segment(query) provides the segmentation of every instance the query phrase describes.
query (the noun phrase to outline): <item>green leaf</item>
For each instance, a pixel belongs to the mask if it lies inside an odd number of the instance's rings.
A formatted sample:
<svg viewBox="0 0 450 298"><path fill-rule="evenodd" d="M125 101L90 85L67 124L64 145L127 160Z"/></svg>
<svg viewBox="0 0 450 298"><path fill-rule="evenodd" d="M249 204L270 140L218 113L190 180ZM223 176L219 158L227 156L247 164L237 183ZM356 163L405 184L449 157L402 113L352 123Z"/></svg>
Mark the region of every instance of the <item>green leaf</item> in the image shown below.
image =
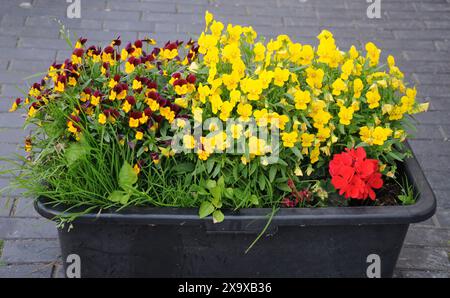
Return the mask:
<svg viewBox="0 0 450 298"><path fill-rule="evenodd" d="M212 174L211 172L211 177L215 177L220 173L221 169L221 165L222 164L218 163L217 164L213 172Z"/></svg>
<svg viewBox="0 0 450 298"><path fill-rule="evenodd" d="M187 163L182 163L178 164L172 168L178 174L182 174L189 173L193 172L193 171L195 167L193 163L185 162Z"/></svg>
<svg viewBox="0 0 450 298"><path fill-rule="evenodd" d="M258 197L257 196L253 194L253 195L250 196L250 200L253 205L258 205L259 203Z"/></svg>
<svg viewBox="0 0 450 298"><path fill-rule="evenodd" d="M238 167L236 166L234 166L233 169L233 177L235 181L238 181L239 179Z"/></svg>
<svg viewBox="0 0 450 298"><path fill-rule="evenodd" d="M72 143L65 151L65 157L69 166L73 165L75 162L89 153L89 148L85 145L81 143Z"/></svg>
<svg viewBox="0 0 450 298"><path fill-rule="evenodd" d="M122 204L126 204L129 200L130 199L130 195L126 192L118 190L114 190L108 197L108 200L115 202L118 202Z"/></svg>
<svg viewBox="0 0 450 298"><path fill-rule="evenodd" d="M207 172L210 173L211 173L212 169L213 171L215 161L213 160L215 159L208 159L206 163Z"/></svg>
<svg viewBox="0 0 450 298"><path fill-rule="evenodd" d="M230 188L225 188L224 191L224 196L229 199L232 199L234 194L234 189L229 187Z"/></svg>
<svg viewBox="0 0 450 298"><path fill-rule="evenodd" d="M283 165L284 166L288 166L288 165L283 159L279 158L278 159L277 164Z"/></svg>
<svg viewBox="0 0 450 298"><path fill-rule="evenodd" d="M213 212L213 222L215 223L219 223L223 221L224 219L224 214L219 210L217 210Z"/></svg>
<svg viewBox="0 0 450 298"><path fill-rule="evenodd" d="M250 175L251 175L255 172L258 167L259 163L255 162L253 162L250 166L249 176Z"/></svg>
<svg viewBox="0 0 450 298"><path fill-rule="evenodd" d="M127 162L125 161L119 172L119 186L125 190L131 188L137 181L138 177L132 166Z"/></svg>
<svg viewBox="0 0 450 298"><path fill-rule="evenodd" d="M269 181L272 182L274 181L277 171L277 167L273 166L272 166L269 171Z"/></svg>
<svg viewBox="0 0 450 298"><path fill-rule="evenodd" d="M203 201L199 209L199 217L202 218L203 218L209 215L214 212L215 209L212 203L208 201Z"/></svg>
<svg viewBox="0 0 450 298"><path fill-rule="evenodd" d="M261 190L264 191L265 187L265 178L264 174L261 173L258 178L258 183Z"/></svg>
<svg viewBox="0 0 450 298"><path fill-rule="evenodd" d="M287 184L288 183L284 183L282 184L277 184L276 187L281 190L285 192L290 192L292 191Z"/></svg>
<svg viewBox="0 0 450 298"><path fill-rule="evenodd" d="M213 197L214 198L220 201L222 196L222 188L218 185L210 189L210 192Z"/></svg>
<svg viewBox="0 0 450 298"><path fill-rule="evenodd" d="M386 153L391 157L399 161L403 161L403 159L400 155L395 153L391 151L391 152Z"/></svg>
<svg viewBox="0 0 450 298"><path fill-rule="evenodd" d="M192 185L192 188L191 186L192 191L196 192L200 195L209 195L209 193L206 189L201 186L197 185Z"/></svg>
<svg viewBox="0 0 450 298"><path fill-rule="evenodd" d="M302 159L302 155L300 151L297 147L292 147L291 150L295 155L296 157L300 159L301 157Z"/></svg>
<svg viewBox="0 0 450 298"><path fill-rule="evenodd" d="M208 189L212 189L212 188L216 187L217 184L215 180L210 180L210 179L206 181L206 186Z"/></svg>
<svg viewBox="0 0 450 298"><path fill-rule="evenodd" d="M223 176L222 176L218 179L217 184L217 185L223 189L224 187L225 189L225 180Z"/></svg>

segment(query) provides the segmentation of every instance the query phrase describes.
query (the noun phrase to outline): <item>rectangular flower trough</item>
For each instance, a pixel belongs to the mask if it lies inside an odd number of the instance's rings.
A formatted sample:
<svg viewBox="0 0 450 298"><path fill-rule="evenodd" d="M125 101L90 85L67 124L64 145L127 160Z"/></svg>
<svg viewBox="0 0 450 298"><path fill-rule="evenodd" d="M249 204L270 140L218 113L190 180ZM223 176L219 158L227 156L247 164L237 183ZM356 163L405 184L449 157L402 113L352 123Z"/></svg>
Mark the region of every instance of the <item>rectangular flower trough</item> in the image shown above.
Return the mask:
<svg viewBox="0 0 450 298"><path fill-rule="evenodd" d="M406 174L419 195L416 204L408 206L386 206L310 208L282 208L274 215L269 228L249 252L244 252L268 223L272 209L242 209L237 212L225 212L226 221L214 225L210 219L199 219L196 209L156 208L131 208L120 212L108 211L80 216L73 223L73 228L58 229L63 261L71 254L79 254L81 262L81 277L299 277L367 277L367 272L377 275L378 269L381 277L392 277L401 248L410 223L423 221L432 216L436 208L435 197L416 159L410 157L399 171ZM39 198L35 205L37 211L43 216L50 219L62 214L65 206L53 207L46 204L45 199ZM374 260L371 255L378 255L379 267Z"/></svg>

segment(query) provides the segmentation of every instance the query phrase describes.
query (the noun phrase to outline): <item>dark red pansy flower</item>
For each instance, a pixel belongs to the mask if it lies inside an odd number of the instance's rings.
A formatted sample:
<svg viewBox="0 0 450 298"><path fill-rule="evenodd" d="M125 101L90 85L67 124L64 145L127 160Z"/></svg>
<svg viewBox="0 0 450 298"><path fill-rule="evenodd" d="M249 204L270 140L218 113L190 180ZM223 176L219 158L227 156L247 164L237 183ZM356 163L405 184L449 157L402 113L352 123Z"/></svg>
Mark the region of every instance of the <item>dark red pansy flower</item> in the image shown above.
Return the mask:
<svg viewBox="0 0 450 298"><path fill-rule="evenodd" d="M87 41L87 39L85 38L80 37L78 40L78 42L82 45L84 45Z"/></svg>
<svg viewBox="0 0 450 298"><path fill-rule="evenodd" d="M110 54L114 53L114 48L112 46L109 46L105 47L104 51L106 54Z"/></svg>
<svg viewBox="0 0 450 298"><path fill-rule="evenodd" d="M142 40L137 40L134 42L134 46L137 48L142 48L143 45Z"/></svg>
<svg viewBox="0 0 450 298"><path fill-rule="evenodd" d="M77 48L73 51L73 55L74 55L78 57L82 57L83 53L84 55L84 50L81 48Z"/></svg>
<svg viewBox="0 0 450 298"><path fill-rule="evenodd" d="M160 97L158 93L154 91L150 91L148 92L147 93L147 97L148 97L154 100L159 100Z"/></svg>
<svg viewBox="0 0 450 298"><path fill-rule="evenodd" d="M196 76L193 74L189 74L186 78L187 82L191 84L195 84L196 80Z"/></svg>
<svg viewBox="0 0 450 298"><path fill-rule="evenodd" d="M163 116L155 114L152 114L152 118L158 123L161 123L163 120L164 119Z"/></svg>
<svg viewBox="0 0 450 298"><path fill-rule="evenodd" d="M181 107L175 104L170 104L170 109L176 114L178 114L180 112L181 108Z"/></svg>
<svg viewBox="0 0 450 298"><path fill-rule="evenodd" d="M69 118L74 122L80 122L81 120L79 116L75 115L70 115Z"/></svg>
<svg viewBox="0 0 450 298"><path fill-rule="evenodd" d="M116 84L116 86L114 86L113 90L118 94L120 94L123 90L123 88L121 84Z"/></svg>
<svg viewBox="0 0 450 298"><path fill-rule="evenodd" d="M164 107L169 104L169 101L167 99L161 98L158 100L159 105L162 107Z"/></svg>
<svg viewBox="0 0 450 298"><path fill-rule="evenodd" d="M329 172L331 176L331 182L336 189L339 190L339 194L344 196L345 198L360 199L365 199L369 197L370 199L375 200L376 196L373 189L380 189L383 185L382 176L378 168L379 161L374 159L367 159L366 152L363 147L358 147L360 148L354 149L345 148L345 152L339 154L335 154L329 164Z"/></svg>
<svg viewBox="0 0 450 298"><path fill-rule="evenodd" d="M182 86L188 83L189 82L185 79L178 79L173 82L173 86L178 86L176 85Z"/></svg>
<svg viewBox="0 0 450 298"><path fill-rule="evenodd" d="M149 81L147 84L147 87L150 89L157 89L157 83L153 81Z"/></svg>
<svg viewBox="0 0 450 298"><path fill-rule="evenodd" d="M130 112L130 117L134 119L140 119L142 116L142 112L138 111L134 111Z"/></svg>
<svg viewBox="0 0 450 298"><path fill-rule="evenodd" d="M136 103L136 101L134 97L129 95L129 96L126 97L126 101L131 105L137 104Z"/></svg>
<svg viewBox="0 0 450 298"><path fill-rule="evenodd" d="M144 109L144 114L147 116L151 116L153 112L153 111L148 107Z"/></svg>
<svg viewBox="0 0 450 298"><path fill-rule="evenodd" d="M165 44L164 49L166 49L170 50L177 49L179 45L178 42L172 42L172 43L169 41Z"/></svg>
<svg viewBox="0 0 450 298"><path fill-rule="evenodd" d="M117 37L117 38L112 41L112 45L115 46L120 46L121 44L120 36Z"/></svg>
<svg viewBox="0 0 450 298"><path fill-rule="evenodd" d="M150 158L151 157L153 161L158 161L159 159L159 154L155 152L151 152L150 154Z"/></svg>

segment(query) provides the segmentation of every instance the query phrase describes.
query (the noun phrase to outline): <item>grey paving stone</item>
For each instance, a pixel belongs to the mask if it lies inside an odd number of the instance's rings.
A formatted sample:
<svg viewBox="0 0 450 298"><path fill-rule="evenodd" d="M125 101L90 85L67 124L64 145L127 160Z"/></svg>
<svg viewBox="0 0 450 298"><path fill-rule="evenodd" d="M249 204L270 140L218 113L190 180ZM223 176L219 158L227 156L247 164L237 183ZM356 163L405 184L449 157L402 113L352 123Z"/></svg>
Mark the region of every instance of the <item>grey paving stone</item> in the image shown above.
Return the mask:
<svg viewBox="0 0 450 298"><path fill-rule="evenodd" d="M450 191L438 190L434 190L435 194L438 208L446 209L450 209ZM448 166L450 166L449 164Z"/></svg>
<svg viewBox="0 0 450 298"><path fill-rule="evenodd" d="M47 49L27 48L18 48L20 49L15 48L1 47L0 50L0 58L13 59L26 59L26 58L30 59L32 58L42 60L48 60L50 61L54 59L56 51ZM2 79L1 83L10 83L3 80Z"/></svg>
<svg viewBox="0 0 450 298"><path fill-rule="evenodd" d="M450 83L450 74L419 74L415 73L414 76L419 83L424 84L440 84L444 85Z"/></svg>
<svg viewBox="0 0 450 298"><path fill-rule="evenodd" d="M450 61L450 55L447 54L449 53L439 52L435 52L431 54L431 52L408 49L408 50L404 51L405 55L408 60L415 61L421 61L446 63L446 62Z"/></svg>
<svg viewBox="0 0 450 298"><path fill-rule="evenodd" d="M166 3L162 2L148 3L136 1L127 1L125 6L123 1L107 1L107 7L110 9L120 11L136 11L140 12L140 11L163 12L167 12L176 13L176 3Z"/></svg>
<svg viewBox="0 0 450 298"><path fill-rule="evenodd" d="M15 59L10 62L10 70L13 71L27 72L30 74L34 74L47 72L47 71L49 67L53 62L53 60L46 61L22 60Z"/></svg>
<svg viewBox="0 0 450 298"><path fill-rule="evenodd" d="M427 113L423 113L416 115L415 114L415 118L420 122L418 123L427 124L450 124L450 113L447 111L428 111ZM437 84L436 90L440 88ZM434 92L438 92L440 90L438 90ZM442 95L444 92L443 90Z"/></svg>
<svg viewBox="0 0 450 298"><path fill-rule="evenodd" d="M425 171L432 170L437 170L445 172L450 172L450 156L436 155L431 156L429 155L419 154L415 154L418 159L421 166Z"/></svg>
<svg viewBox="0 0 450 298"><path fill-rule="evenodd" d="M0 197L0 217L8 217L10 213L14 201L13 199L3 198Z"/></svg>
<svg viewBox="0 0 450 298"><path fill-rule="evenodd" d="M388 18L388 19L399 20L417 19L428 20L434 20L438 19L443 20L450 20L450 15L444 11L431 11L427 12L423 11L417 12L403 11L399 11L396 10L392 11L387 11L385 12Z"/></svg>
<svg viewBox="0 0 450 298"><path fill-rule="evenodd" d="M402 277L405 278L449 278L450 276L449 272L441 271L436 271L416 270L401 270Z"/></svg>
<svg viewBox="0 0 450 298"><path fill-rule="evenodd" d="M31 199L21 198L19 199L18 199L15 205L13 217L40 217L40 216L34 208L34 200Z"/></svg>
<svg viewBox="0 0 450 298"><path fill-rule="evenodd" d="M26 17L24 16L17 16L5 14L1 19L0 24L0 25L5 26L23 26L25 23Z"/></svg>
<svg viewBox="0 0 450 298"><path fill-rule="evenodd" d="M26 85L19 86L14 84L1 84L0 87L1 93L3 100L0 101L2 105L6 104L10 106L12 101L8 101L7 97L14 99L11 97L23 97L26 93L28 89Z"/></svg>
<svg viewBox="0 0 450 298"><path fill-rule="evenodd" d="M53 263L46 264L32 264L20 265L16 264L8 265L0 265L0 278L50 278L52 271Z"/></svg>
<svg viewBox="0 0 450 298"><path fill-rule="evenodd" d="M66 7L70 4L66 4L66 2L58 0L34 0L33 3L33 7L39 7L46 8L50 6L57 6ZM97 0L93 1L83 1L79 2L82 4L82 9L104 9L106 4L107 3L103 0Z"/></svg>
<svg viewBox="0 0 450 298"><path fill-rule="evenodd" d="M7 264L16 263L49 263L55 261L60 255L60 248L58 240L10 240L4 242L4 245L1 260Z"/></svg>
<svg viewBox="0 0 450 298"><path fill-rule="evenodd" d="M25 218L6 218L2 217L4 218L0 218L0 239L10 240L11 239L55 239L57 236L57 231L54 223L50 221L45 219Z"/></svg>
<svg viewBox="0 0 450 298"><path fill-rule="evenodd" d="M204 24L204 20L203 17L199 17L198 15L192 14L180 13L178 14L160 13L142 12L142 20L160 23L165 23L188 24Z"/></svg>
<svg viewBox="0 0 450 298"><path fill-rule="evenodd" d="M1 36L0 34L0 44L4 46L5 47L15 47L15 46L17 43L18 38L14 36Z"/></svg>
<svg viewBox="0 0 450 298"><path fill-rule="evenodd" d="M183 30L178 30L177 27L183 27L182 25L169 23L157 23L155 24L154 25L154 32L157 32L161 34L167 33L180 32Z"/></svg>
<svg viewBox="0 0 450 298"><path fill-rule="evenodd" d="M141 31L154 32L155 30L155 24L152 22L146 22L130 19L132 20L105 20L103 23L103 28L104 30L113 31L130 31L128 32Z"/></svg>
<svg viewBox="0 0 450 298"><path fill-rule="evenodd" d="M446 110L450 110L450 98L434 96L435 97L429 98L430 103L430 108L434 110L439 110L443 111Z"/></svg>
<svg viewBox="0 0 450 298"><path fill-rule="evenodd" d="M450 265L448 257L448 249L439 247L424 247L408 246L404 246L400 254L397 264L397 268L404 269L434 270L439 271L450 271Z"/></svg>
<svg viewBox="0 0 450 298"><path fill-rule="evenodd" d="M0 72L0 81L6 84L16 84L23 85L28 83L29 84L33 83L36 79L29 78L30 74L30 72L21 72L17 71L13 72L11 71L7 71L9 72Z"/></svg>
<svg viewBox="0 0 450 298"><path fill-rule="evenodd" d="M409 140L409 144L411 145L414 152L415 153L421 155L427 155L428 157L445 156L449 156L450 154L450 148L448 148L448 143L443 141L432 140L416 140L412 139L414 140Z"/></svg>
<svg viewBox="0 0 450 298"><path fill-rule="evenodd" d="M390 20L389 22L381 23L376 21L362 22L355 22L355 24L357 28L361 28L363 30L366 28L377 28L394 29L398 29L396 30L403 29L410 30L425 29L426 27L425 22L419 19L413 20L415 19L410 19L412 20Z"/></svg>
<svg viewBox="0 0 450 298"><path fill-rule="evenodd" d="M424 228L415 226L409 227L408 233L405 240L405 244L414 245L432 246L441 247L445 248L450 249L450 229L446 228Z"/></svg>
<svg viewBox="0 0 450 298"><path fill-rule="evenodd" d="M450 29L450 22L448 21L434 20L430 20L424 22L427 28L434 29Z"/></svg>
<svg viewBox="0 0 450 298"><path fill-rule="evenodd" d="M5 157L10 157L16 153L20 150L18 144L6 143L1 142L0 145L0 156Z"/></svg>
<svg viewBox="0 0 450 298"><path fill-rule="evenodd" d="M229 20L234 20L234 17L238 16L239 17L246 16L250 17L247 6L241 6L223 5L212 2L205 5L194 4L184 3L177 3L176 6L177 13L187 13L192 14L203 15L206 10L207 10L214 14L218 18L227 18L225 19L232 18Z"/></svg>
<svg viewBox="0 0 450 298"><path fill-rule="evenodd" d="M83 12L83 18L88 19L99 20L97 19L108 20L121 20L125 21L130 20L139 20L141 13L142 12L134 11L122 11L102 10L90 10Z"/></svg>
<svg viewBox="0 0 450 298"><path fill-rule="evenodd" d="M450 42L448 41L435 41L436 47L439 49L437 50L444 51L449 51L450 49Z"/></svg>
<svg viewBox="0 0 450 298"><path fill-rule="evenodd" d="M436 214L438 220L440 225L443 227L450 227L450 209L438 208ZM449 240L450 242L450 239L448 239Z"/></svg>
<svg viewBox="0 0 450 298"><path fill-rule="evenodd" d="M24 138L30 133L31 129L29 128L25 129L17 128L12 128L0 127L0 146L3 144L16 145L16 146L12 147L7 147L12 150L17 151L17 147L17 145L21 144L23 144ZM17 117L21 117L19 113L16 113Z"/></svg>
<svg viewBox="0 0 450 298"><path fill-rule="evenodd" d="M433 169L435 170L425 172L427 179L431 186L433 190L450 190L449 175L450 174L444 171L438 171L437 169Z"/></svg>
<svg viewBox="0 0 450 298"><path fill-rule="evenodd" d="M39 27L24 27L6 26L2 26L0 29L0 35L5 36L10 36L12 37L23 36L41 38L58 38L59 34L59 30L56 26L54 27L43 28Z"/></svg>
<svg viewBox="0 0 450 298"><path fill-rule="evenodd" d="M31 48L59 50L64 49L68 49L68 45L65 40L61 39L40 38L38 39L30 37L21 37L20 39L19 37L18 47L21 48ZM49 62L47 61L42 61L47 63Z"/></svg>
<svg viewBox="0 0 450 298"><path fill-rule="evenodd" d="M449 38L450 38L450 33L448 30L428 29L426 30L394 30L393 32L396 38L401 39L416 40L414 39L427 40L445 40Z"/></svg>
<svg viewBox="0 0 450 298"><path fill-rule="evenodd" d="M447 76L450 72L450 62L440 62L418 61L414 61L414 62L410 64L408 63L402 62L398 64L401 70L405 73L416 73L421 74L419 73L432 74L447 74ZM421 88L419 88L419 93L421 90Z"/></svg>
<svg viewBox="0 0 450 298"><path fill-rule="evenodd" d="M416 126L417 131L410 131L410 133L413 137L415 139L433 139L444 140L445 136L442 131L441 125L434 125L420 124Z"/></svg>
<svg viewBox="0 0 450 298"><path fill-rule="evenodd" d="M433 3L435 2L425 3L418 2L414 4L414 5L418 11L436 11L441 12L446 11L450 11L450 5L449 7L448 3Z"/></svg>

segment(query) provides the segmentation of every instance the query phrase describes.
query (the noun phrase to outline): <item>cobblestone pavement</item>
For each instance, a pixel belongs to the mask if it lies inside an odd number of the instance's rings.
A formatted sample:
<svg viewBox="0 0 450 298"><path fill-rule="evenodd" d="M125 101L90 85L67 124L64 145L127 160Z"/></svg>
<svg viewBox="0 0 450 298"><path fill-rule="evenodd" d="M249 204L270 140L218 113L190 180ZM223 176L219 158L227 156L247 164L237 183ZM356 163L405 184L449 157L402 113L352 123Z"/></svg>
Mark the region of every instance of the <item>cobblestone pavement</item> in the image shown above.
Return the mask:
<svg viewBox="0 0 450 298"><path fill-rule="evenodd" d="M43 71L56 59L61 61L70 55L64 41L59 38L58 28L51 16L61 19L71 31L79 36L88 37L90 41L106 43L118 35L129 41L148 35L160 41L179 39L200 32L203 27L203 13L207 8L223 21L251 25L261 34L269 37L286 32L298 42L315 42L315 36L325 27L334 33L341 48L346 50L352 42L360 46L369 40L373 41L387 53L393 54L401 68L411 80L418 84L420 98L431 102L431 111L418 117L421 122L416 137L411 143L437 196L438 208L436 215L428 221L414 225L410 229L397 266L396 277L449 277L450 219L450 141L450 0L381 0L381 19L370 19L366 17L367 2L363 0L170 0L81 0L81 19L67 19L66 14L68 3L64 0L0 0L0 157L15 152L25 133L21 129L21 115L7 113L12 98L22 95L15 85L24 86L24 78L34 73ZM38 217L30 202L20 196L20 191L0 201L0 277L50 277L60 276L59 249L56 230L53 224ZM8 178L1 177L0 188L8 183Z"/></svg>

